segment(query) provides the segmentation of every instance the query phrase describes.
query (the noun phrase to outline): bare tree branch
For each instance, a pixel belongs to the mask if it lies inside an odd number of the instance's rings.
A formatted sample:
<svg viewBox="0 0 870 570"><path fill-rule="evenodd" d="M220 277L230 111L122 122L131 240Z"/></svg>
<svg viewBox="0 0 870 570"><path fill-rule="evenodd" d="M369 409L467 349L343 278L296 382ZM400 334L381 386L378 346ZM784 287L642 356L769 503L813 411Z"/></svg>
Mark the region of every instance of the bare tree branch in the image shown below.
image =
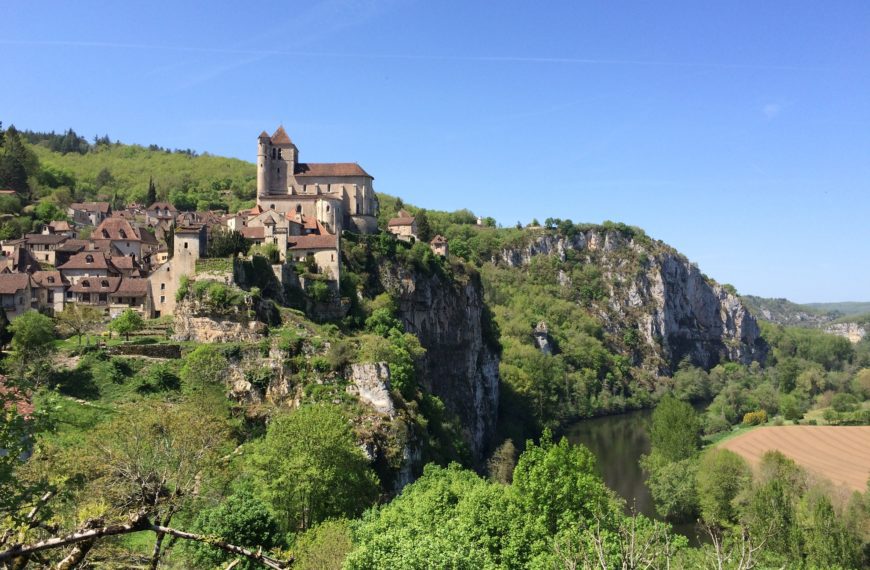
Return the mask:
<svg viewBox="0 0 870 570"><path fill-rule="evenodd" d="M261 549L255 551L228 543L218 538L191 533L160 525L151 524L145 516L134 516L129 523L121 523L85 530L78 531L62 537L55 537L29 545L18 544L0 553L0 561L11 559L32 554L40 551L67 546L84 542L91 542L103 537L147 531L205 543L230 553L239 555L259 563L274 570L287 570L294 560L283 562L263 554Z"/></svg>

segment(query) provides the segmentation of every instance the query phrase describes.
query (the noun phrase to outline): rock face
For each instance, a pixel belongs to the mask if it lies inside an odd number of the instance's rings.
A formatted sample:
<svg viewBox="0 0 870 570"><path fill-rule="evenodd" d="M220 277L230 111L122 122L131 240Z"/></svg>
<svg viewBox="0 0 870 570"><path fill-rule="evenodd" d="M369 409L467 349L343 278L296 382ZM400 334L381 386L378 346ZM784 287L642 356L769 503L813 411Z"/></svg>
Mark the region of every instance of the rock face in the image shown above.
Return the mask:
<svg viewBox="0 0 870 570"><path fill-rule="evenodd" d="M593 263L601 269L607 289L606 299L596 303L592 308L608 333L619 339L630 329L636 329L646 346L646 351L636 351L634 364L661 375L670 374L682 360L688 358L694 365L709 368L724 360L746 363L765 359L767 350L756 321L737 296L709 279L684 257L669 247L645 237L638 239L618 231L588 230L569 237L549 233L537 235L522 247L502 250L492 261L512 267L526 267L536 255L558 256L562 262L570 257L580 263ZM563 287L565 277L560 272L559 282Z"/></svg>
<svg viewBox="0 0 870 570"><path fill-rule="evenodd" d="M389 393L390 385L390 371L386 363L360 363L349 365L349 379L352 383L347 388L348 392L355 395L362 401L370 405L379 413L385 414L394 419L396 413L394 403Z"/></svg>
<svg viewBox="0 0 870 570"><path fill-rule="evenodd" d="M864 326L858 323L835 323L825 327L824 331L830 334L833 334L847 338L854 344L860 342L867 334Z"/></svg>
<svg viewBox="0 0 870 570"><path fill-rule="evenodd" d="M383 266L378 276L384 289L390 292L398 302L399 314L407 331L416 335L427 352L421 367L422 383L426 389L441 399L449 410L457 415L463 427L463 434L474 461L482 461L495 433L499 393L498 354L487 330L489 316L484 307L482 286L478 274L458 276L455 280L439 274L426 275L395 266Z"/></svg>
<svg viewBox="0 0 870 570"><path fill-rule="evenodd" d="M552 354L552 344L549 335L549 329L547 323L542 321L534 328L533 335L535 344L542 353L548 355ZM560 283L563 278L563 272L560 272Z"/></svg>
<svg viewBox="0 0 870 570"><path fill-rule="evenodd" d="M238 342L255 342L263 338L266 328L265 323L255 320L251 320L241 314L227 314L215 315L206 311L196 302L186 300L177 304L174 313L174 340L193 341L207 343Z"/></svg>

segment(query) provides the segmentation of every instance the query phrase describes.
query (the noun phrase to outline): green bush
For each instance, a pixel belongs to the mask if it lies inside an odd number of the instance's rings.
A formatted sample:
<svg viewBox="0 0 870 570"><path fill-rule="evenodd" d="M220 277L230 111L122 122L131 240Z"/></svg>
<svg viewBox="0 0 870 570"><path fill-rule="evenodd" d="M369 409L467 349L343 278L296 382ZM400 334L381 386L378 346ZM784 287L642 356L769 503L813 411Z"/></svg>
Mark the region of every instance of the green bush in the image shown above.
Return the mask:
<svg viewBox="0 0 870 570"><path fill-rule="evenodd" d="M838 393L833 396L831 404L832 408L837 412L848 412L853 411L857 408L858 400L853 395L844 393Z"/></svg>

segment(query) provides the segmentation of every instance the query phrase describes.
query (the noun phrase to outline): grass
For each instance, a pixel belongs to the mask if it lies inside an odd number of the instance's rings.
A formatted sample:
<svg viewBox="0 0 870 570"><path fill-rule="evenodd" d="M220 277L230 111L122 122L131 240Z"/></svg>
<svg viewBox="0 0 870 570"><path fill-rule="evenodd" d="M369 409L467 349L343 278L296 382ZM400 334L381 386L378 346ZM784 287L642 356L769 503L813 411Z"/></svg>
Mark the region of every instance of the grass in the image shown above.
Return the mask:
<svg viewBox="0 0 870 570"><path fill-rule="evenodd" d="M703 441L705 447L712 447L718 445L723 442L743 434L747 432L766 425L775 425L771 422L761 425L745 426L741 424L733 426L731 430L726 432L721 432L708 436L704 436Z"/></svg>

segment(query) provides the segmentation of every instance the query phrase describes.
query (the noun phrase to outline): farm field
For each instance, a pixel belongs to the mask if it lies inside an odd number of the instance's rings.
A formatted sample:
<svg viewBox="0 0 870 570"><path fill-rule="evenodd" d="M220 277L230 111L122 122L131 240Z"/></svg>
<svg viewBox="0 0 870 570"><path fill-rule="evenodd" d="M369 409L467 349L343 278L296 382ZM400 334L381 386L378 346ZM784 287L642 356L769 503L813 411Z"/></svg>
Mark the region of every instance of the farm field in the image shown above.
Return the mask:
<svg viewBox="0 0 870 570"><path fill-rule="evenodd" d="M867 481L870 476L870 426L769 426L755 429L722 442L719 447L733 451L747 459L755 467L764 453L771 450L778 450L815 474L825 477L834 483L844 485L851 489L864 492L867 488Z"/></svg>

